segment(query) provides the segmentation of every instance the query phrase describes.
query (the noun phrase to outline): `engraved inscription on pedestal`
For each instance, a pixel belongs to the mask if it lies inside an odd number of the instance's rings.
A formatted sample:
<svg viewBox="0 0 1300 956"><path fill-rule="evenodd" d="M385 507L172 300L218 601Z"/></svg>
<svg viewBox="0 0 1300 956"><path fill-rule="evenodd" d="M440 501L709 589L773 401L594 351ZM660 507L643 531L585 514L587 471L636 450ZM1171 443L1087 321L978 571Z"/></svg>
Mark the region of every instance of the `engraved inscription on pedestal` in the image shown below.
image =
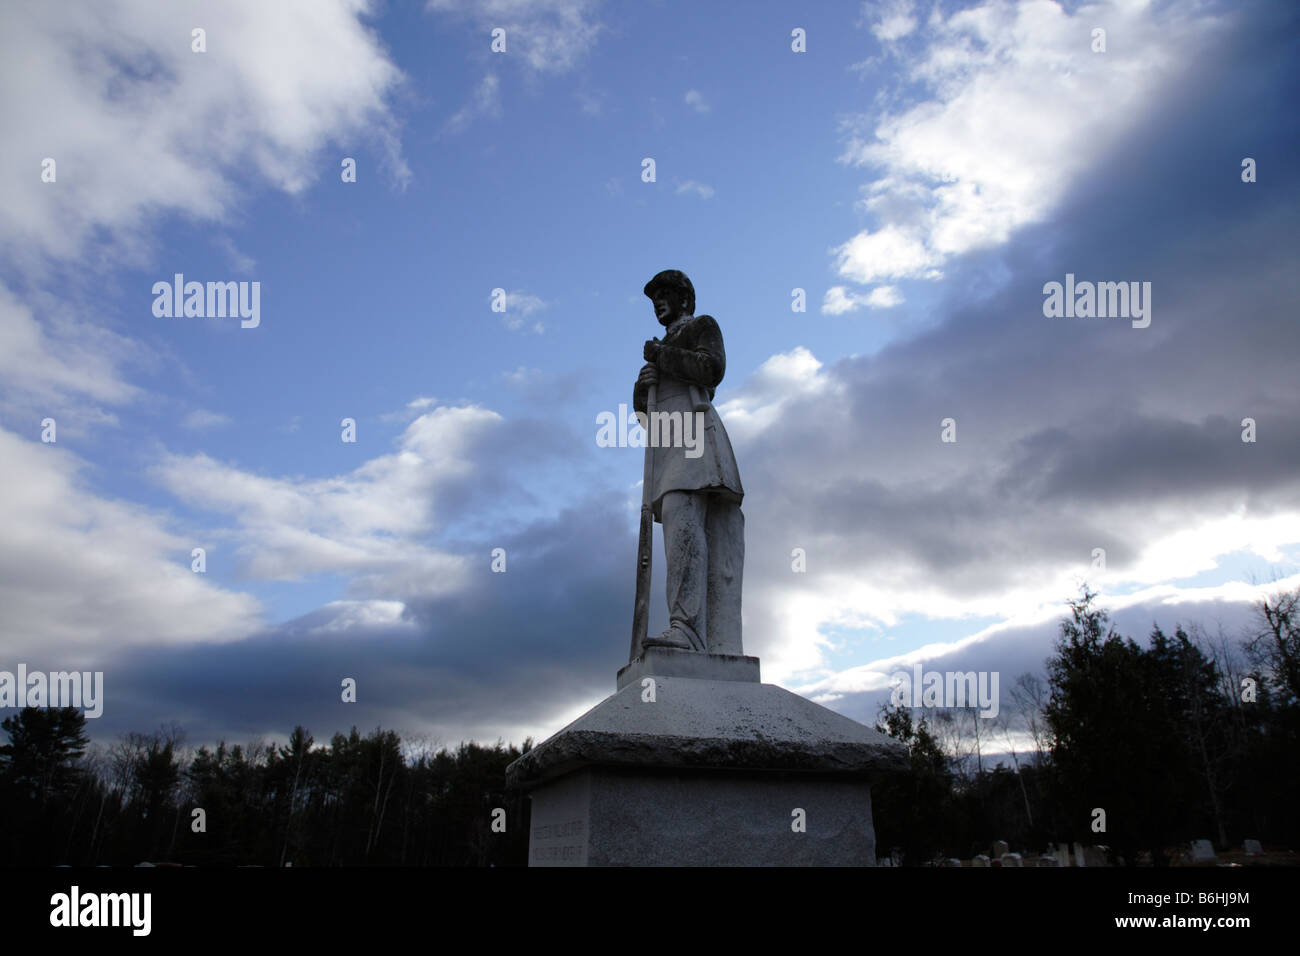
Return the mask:
<svg viewBox="0 0 1300 956"><path fill-rule="evenodd" d="M585 774L574 774L540 794L533 795L531 813L530 866L586 866L588 862L589 820L589 777Z"/></svg>

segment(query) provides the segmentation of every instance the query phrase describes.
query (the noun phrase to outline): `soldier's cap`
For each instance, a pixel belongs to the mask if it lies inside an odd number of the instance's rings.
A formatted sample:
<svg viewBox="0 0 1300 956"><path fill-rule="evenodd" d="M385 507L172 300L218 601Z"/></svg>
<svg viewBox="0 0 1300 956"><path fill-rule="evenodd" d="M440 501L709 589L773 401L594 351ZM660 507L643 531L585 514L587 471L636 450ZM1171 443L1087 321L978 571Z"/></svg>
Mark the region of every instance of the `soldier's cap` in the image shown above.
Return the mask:
<svg viewBox="0 0 1300 956"><path fill-rule="evenodd" d="M678 270L669 269L659 272L645 285L643 291L646 296L653 299L655 292L666 287L686 292L693 301L694 293L693 285L685 274Z"/></svg>

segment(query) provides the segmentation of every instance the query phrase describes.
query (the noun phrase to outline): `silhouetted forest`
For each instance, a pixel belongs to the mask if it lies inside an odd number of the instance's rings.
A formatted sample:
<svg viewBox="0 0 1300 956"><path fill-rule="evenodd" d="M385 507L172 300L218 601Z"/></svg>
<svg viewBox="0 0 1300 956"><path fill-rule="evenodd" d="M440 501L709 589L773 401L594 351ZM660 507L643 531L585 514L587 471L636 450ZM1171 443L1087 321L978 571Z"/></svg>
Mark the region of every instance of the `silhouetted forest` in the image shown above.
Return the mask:
<svg viewBox="0 0 1300 956"><path fill-rule="evenodd" d="M1300 784L1300 591L1261 602L1258 632L1238 640L1179 625L1171 637L1154 628L1145 647L1116 633L1086 587L1072 606L1043 677L1020 675L998 719L976 719L974 710L884 707L877 726L909 747L911 771L872 787L879 854L896 847L907 864L926 864L938 856L969 857L999 838L1026 848L1057 842L1105 844L1131 864L1145 851L1158 866L1176 844L1207 837L1222 848L1248 837L1295 848ZM220 746L187 752L180 727L125 736L104 752L90 753L84 715L75 709L27 708L0 723L10 740L0 751L0 862L7 864L129 864L144 861L205 865L316 866L362 865L525 865L528 846L528 800L505 788L505 767L532 746L462 744L454 750L416 752L392 731L338 734L322 747L300 726L283 745ZM984 768L984 755L1009 751L1016 769ZM1097 807L1107 814L1104 835L1091 830ZM1032 752L1018 753L1011 741L1032 739Z"/></svg>
<svg viewBox="0 0 1300 956"><path fill-rule="evenodd" d="M182 757L180 729L127 735L100 760L86 761L85 717L75 709L25 709L2 725L12 741L0 750L0 819L4 819L3 854L8 864L127 864L145 861L208 865L315 866L360 865L474 866L527 864L527 800L505 791L505 767L524 752L514 746L463 744L455 750L411 756L395 732L336 734L326 747L317 747L307 730L298 726L285 746L220 746ZM504 832L493 832L493 810L504 809ZM200 833L195 809L203 810Z"/></svg>
<svg viewBox="0 0 1300 956"><path fill-rule="evenodd" d="M1248 838L1295 849L1300 833L1300 592L1279 594L1257 606L1259 629L1238 639L1179 625L1171 637L1154 627L1145 648L1116 632L1086 586L1061 626L1054 654L1046 661L1046 679L1022 674L1009 692L1013 706L993 721L974 719L975 709L930 711L883 706L876 727L908 745L912 772L873 789L879 856L897 847L905 865L921 865L940 857L970 858L1001 838L1015 847L1045 849L1054 843L1104 845L1130 866L1142 859L1165 866L1178 845L1205 838L1223 850ZM982 753L1007 750L1011 731L1033 740L1032 753L1011 753L1016 769L982 767ZM1105 832L1092 830L1097 809L1105 812Z"/></svg>

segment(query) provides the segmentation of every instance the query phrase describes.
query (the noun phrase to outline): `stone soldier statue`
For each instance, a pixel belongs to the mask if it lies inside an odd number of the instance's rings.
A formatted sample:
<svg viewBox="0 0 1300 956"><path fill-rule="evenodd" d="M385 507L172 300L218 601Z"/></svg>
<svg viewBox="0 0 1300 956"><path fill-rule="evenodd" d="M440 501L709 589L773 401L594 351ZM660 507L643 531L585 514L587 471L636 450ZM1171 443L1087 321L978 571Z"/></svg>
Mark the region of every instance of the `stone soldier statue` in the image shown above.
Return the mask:
<svg viewBox="0 0 1300 956"><path fill-rule="evenodd" d="M728 435L711 401L723 377L726 363L721 330L711 315L694 316L695 294L690 280L677 269L658 273L643 288L666 332L662 341L656 338L644 343L644 364L634 387L633 408L644 415L650 386L655 386L654 414L681 413L681 420L703 424L702 435L690 436L693 449L678 441L667 447L648 447L646 498L663 530L670 627L660 635L644 639L642 647L666 647L720 654L742 655L741 600L744 547L743 490Z"/></svg>

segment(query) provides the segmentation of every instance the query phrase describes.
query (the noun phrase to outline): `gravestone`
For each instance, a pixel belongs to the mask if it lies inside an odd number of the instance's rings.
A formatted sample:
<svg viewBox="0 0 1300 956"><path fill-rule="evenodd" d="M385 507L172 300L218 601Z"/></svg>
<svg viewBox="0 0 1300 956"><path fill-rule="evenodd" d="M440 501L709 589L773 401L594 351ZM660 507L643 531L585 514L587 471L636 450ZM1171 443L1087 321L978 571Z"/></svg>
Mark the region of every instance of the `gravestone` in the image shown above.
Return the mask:
<svg viewBox="0 0 1300 956"><path fill-rule="evenodd" d="M1057 843L1055 854L1059 864L1063 867L1068 867L1072 865L1072 855L1069 846L1064 843Z"/></svg>
<svg viewBox="0 0 1300 956"><path fill-rule="evenodd" d="M1085 848L1084 854L1086 865L1090 867L1105 867L1109 865L1108 852L1109 848L1104 846L1095 845Z"/></svg>
<svg viewBox="0 0 1300 956"><path fill-rule="evenodd" d="M1088 865L1085 855L1084 849L1080 843L1076 842L1073 845L1074 861L1075 867L1084 867Z"/></svg>
<svg viewBox="0 0 1300 956"><path fill-rule="evenodd" d="M1058 861L1054 856L1050 855L1042 855L1039 857L1036 865L1039 867L1058 867Z"/></svg>
<svg viewBox="0 0 1300 956"><path fill-rule="evenodd" d="M1260 841L1253 839L1248 839L1244 841L1244 850L1248 856L1261 856L1263 853Z"/></svg>
<svg viewBox="0 0 1300 956"><path fill-rule="evenodd" d="M991 855L995 858L999 858L1006 854L1009 850L1009 844L1005 841L999 840L993 843Z"/></svg>
<svg viewBox="0 0 1300 956"><path fill-rule="evenodd" d="M1023 867L1022 855L1018 853L1008 852L1001 857L1001 863L1002 867L1014 867L1018 868Z"/></svg>
<svg viewBox="0 0 1300 956"><path fill-rule="evenodd" d="M1203 839L1193 841L1191 848L1191 860L1193 863L1200 862L1212 862L1217 861L1217 857L1209 840Z"/></svg>
<svg viewBox="0 0 1300 956"><path fill-rule="evenodd" d="M962 865L962 861L958 858L948 858L945 863L945 867L956 867L960 868Z"/></svg>
<svg viewBox="0 0 1300 956"><path fill-rule="evenodd" d="M972 860L972 866L975 867L987 868L991 867L990 857L983 854L977 854Z"/></svg>

